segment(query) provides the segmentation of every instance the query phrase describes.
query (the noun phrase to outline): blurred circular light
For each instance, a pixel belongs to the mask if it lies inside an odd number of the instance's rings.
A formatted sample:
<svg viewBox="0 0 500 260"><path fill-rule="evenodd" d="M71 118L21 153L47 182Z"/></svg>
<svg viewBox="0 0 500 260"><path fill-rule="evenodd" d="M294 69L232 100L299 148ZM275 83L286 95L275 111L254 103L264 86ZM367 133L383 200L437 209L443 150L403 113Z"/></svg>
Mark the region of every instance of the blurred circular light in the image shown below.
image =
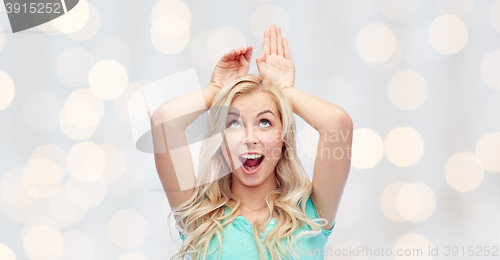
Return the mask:
<svg viewBox="0 0 500 260"><path fill-rule="evenodd" d="M403 188L408 184L404 182L397 182L393 183L386 187L382 193L380 200L382 210L385 216L393 221L397 222L401 222L406 220L401 214L398 205L398 196Z"/></svg>
<svg viewBox="0 0 500 260"><path fill-rule="evenodd" d="M421 252L427 252L432 247L432 243L424 236L420 234L416 233L412 233L410 234L404 235L398 238L394 244L392 248L392 252L405 252L400 255L394 253L394 260L405 260L413 258L418 254L418 259L425 260L432 260L434 256L427 254Z"/></svg>
<svg viewBox="0 0 500 260"><path fill-rule="evenodd" d="M500 172L500 132L492 132L494 133L489 133L482 136L478 142L476 146L476 155L480 160L485 170L492 172Z"/></svg>
<svg viewBox="0 0 500 260"><path fill-rule="evenodd" d="M63 242L62 237L59 231L51 226L45 225L41 225L30 229L23 240L23 243L28 256L41 257L53 257L58 259L62 253L63 249Z"/></svg>
<svg viewBox="0 0 500 260"><path fill-rule="evenodd" d="M453 155L447 162L445 168L445 173L446 179L449 185L454 189L460 192L466 192L474 190L480 185L484 177L484 170L482 164L478 158L473 154L469 152L461 152Z"/></svg>
<svg viewBox="0 0 500 260"><path fill-rule="evenodd" d="M398 209L402 217L406 219L410 219L414 217L418 211L420 207L421 203L419 195L418 190L411 185L412 184L408 184L404 186L399 192L397 198L397 203Z"/></svg>
<svg viewBox="0 0 500 260"><path fill-rule="evenodd" d="M53 196L58 190L61 185L62 180L65 174L61 169L55 162L48 158L44 157L32 157L29 162L27 166L23 171L22 176L24 189L32 196L38 198L47 198Z"/></svg>
<svg viewBox="0 0 500 260"><path fill-rule="evenodd" d="M406 219L412 222L421 222L427 220L434 212L436 208L436 198L435 193L430 187L423 183L418 182L416 183L411 183L413 188L418 191L418 193L420 204L418 208L415 213L411 217Z"/></svg>
<svg viewBox="0 0 500 260"><path fill-rule="evenodd" d="M151 15L152 23L154 24L156 20L163 16L171 14L177 15L189 25L191 24L191 14L189 6L183 2L178 0L161 0L156 3L152 10Z"/></svg>
<svg viewBox="0 0 500 260"><path fill-rule="evenodd" d="M400 61L402 57L402 54L401 45L398 39L396 38L395 37L396 47L394 53L391 55L389 59L381 63L367 63L367 65L371 68L376 71L389 71L396 67Z"/></svg>
<svg viewBox="0 0 500 260"><path fill-rule="evenodd" d="M89 128L94 127L98 125L100 120L99 114L97 110L93 105L93 104L83 99L77 99L79 100L74 100L66 102L64 109L66 116L71 124L79 128Z"/></svg>
<svg viewBox="0 0 500 260"><path fill-rule="evenodd" d="M156 19L150 31L151 40L155 48L161 52L165 54L172 54L181 52L186 46L190 40L190 35L189 24L179 16L168 14L160 17Z"/></svg>
<svg viewBox="0 0 500 260"><path fill-rule="evenodd" d="M72 9L63 15L51 21L52 24L55 28L64 33L74 33L80 31L85 25L89 20L90 15L89 14L89 6L86 0L80 0L76 6Z"/></svg>
<svg viewBox="0 0 500 260"><path fill-rule="evenodd" d="M67 161L68 169L73 177L80 181L85 182L97 180L101 176L104 171L106 167L106 158L104 152L100 147L95 144L91 142L83 142L77 144L73 146L69 152L67 157Z"/></svg>
<svg viewBox="0 0 500 260"><path fill-rule="evenodd" d="M7 260L15 260L16 258L14 253L9 247L2 243L0 243L0 259ZM1 27L0 29L1 31Z"/></svg>
<svg viewBox="0 0 500 260"><path fill-rule="evenodd" d="M419 108L426 99L427 97L427 87L425 79L416 72L411 70L407 70L398 73L392 77L388 87L389 96L392 103L396 106L402 110L413 110Z"/></svg>
<svg viewBox="0 0 500 260"><path fill-rule="evenodd" d="M363 128L354 130L353 135L353 141L351 155L352 156L351 165L359 169L368 169L373 167L378 164L384 153L384 147L383 142L380 136L374 131L367 128Z"/></svg>
<svg viewBox="0 0 500 260"><path fill-rule="evenodd" d="M64 107L63 108L59 114L59 121L61 129L67 136L75 140L79 140L88 138L89 137L94 133L98 126L98 125L88 128L80 128L72 124L69 120L67 116L67 114Z"/></svg>
<svg viewBox="0 0 500 260"><path fill-rule="evenodd" d="M367 62L373 64L382 63L388 60L394 53L396 49L396 38L392 31L384 25L377 23L373 23L365 26L361 29L356 38L356 47L359 55Z"/></svg>
<svg viewBox="0 0 500 260"><path fill-rule="evenodd" d="M65 174L67 170L66 163L66 156L67 156L64 150L58 146L54 144L46 144L38 147L33 151L30 157L30 161L31 161L38 158L47 158L53 162L57 165L61 172Z"/></svg>
<svg viewBox="0 0 500 260"><path fill-rule="evenodd" d="M64 172L62 172L56 163L47 158L39 157L41 158L36 158L29 161L28 167L31 173L40 183L45 184L56 184L61 183Z"/></svg>
<svg viewBox="0 0 500 260"><path fill-rule="evenodd" d="M390 131L386 137L384 141L385 154L388 160L394 164L400 167L406 167L414 165L421 159L424 153L424 142L423 138L417 131L410 127L399 127Z"/></svg>
<svg viewBox="0 0 500 260"><path fill-rule="evenodd" d="M108 225L108 231L111 241L117 246L124 249L129 249L134 248L138 246L142 243L145 238L147 234L147 225L146 221L142 215L133 210L129 209L127 210L122 210L114 214L111 218Z"/></svg>
<svg viewBox="0 0 500 260"><path fill-rule="evenodd" d="M92 92L90 88L84 88L73 91L67 99L66 102L70 102L70 101L83 99L89 102L97 109L99 116L101 120L104 115L104 104L103 100L99 98Z"/></svg>
<svg viewBox="0 0 500 260"><path fill-rule="evenodd" d="M89 18L87 22L83 27L83 28L76 32L72 33L68 33L67 36L76 41L83 41L88 40L95 36L95 35L100 28L101 24L101 20L99 11L95 6L90 3L86 2L89 8Z"/></svg>
<svg viewBox="0 0 500 260"><path fill-rule="evenodd" d="M94 133L98 126L97 124L88 128L82 128L78 127L71 123L67 115L66 108L65 105L59 114L59 121L61 128L66 135L73 139L78 140L84 139L90 137ZM99 122L104 115L104 104L103 100L97 97L92 92L89 88L83 88L72 92L68 98L67 97L66 103L77 100L84 100L92 104L92 105L97 111L99 118ZM90 112L90 117L96 118Z"/></svg>
<svg viewBox="0 0 500 260"><path fill-rule="evenodd" d="M113 99L119 97L125 90L128 85L128 77L127 70L121 64L116 61L112 60L104 60L95 64L90 71L88 78L91 91L98 97L102 99Z"/></svg>
<svg viewBox="0 0 500 260"><path fill-rule="evenodd" d="M429 31L429 36L430 42L433 48L438 52L442 54L447 55L454 54L460 52L468 41L468 32L467 25L458 17L454 15L442 15L434 20L430 26Z"/></svg>

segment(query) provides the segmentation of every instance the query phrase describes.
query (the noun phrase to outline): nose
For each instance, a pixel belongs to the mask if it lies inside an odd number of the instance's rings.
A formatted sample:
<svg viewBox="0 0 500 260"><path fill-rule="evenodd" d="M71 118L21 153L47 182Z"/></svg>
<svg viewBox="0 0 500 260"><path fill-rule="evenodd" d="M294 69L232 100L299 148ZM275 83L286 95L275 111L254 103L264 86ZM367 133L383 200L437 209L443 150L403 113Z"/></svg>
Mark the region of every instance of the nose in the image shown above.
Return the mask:
<svg viewBox="0 0 500 260"><path fill-rule="evenodd" d="M259 139L255 128L248 127L246 128L245 129L245 144L248 145L252 145L257 144L257 143Z"/></svg>

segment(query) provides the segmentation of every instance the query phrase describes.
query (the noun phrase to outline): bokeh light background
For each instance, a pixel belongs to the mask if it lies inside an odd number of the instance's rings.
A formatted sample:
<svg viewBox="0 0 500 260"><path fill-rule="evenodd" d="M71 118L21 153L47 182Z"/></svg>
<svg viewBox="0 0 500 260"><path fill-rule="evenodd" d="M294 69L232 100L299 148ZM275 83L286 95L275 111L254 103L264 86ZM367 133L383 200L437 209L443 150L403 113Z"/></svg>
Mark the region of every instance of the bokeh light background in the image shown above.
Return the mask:
<svg viewBox="0 0 500 260"><path fill-rule="evenodd" d="M112 259L127 260L168 259L179 249L180 241L173 225L170 233L167 218L170 209L156 172L153 154L137 151L131 131L127 103L131 95L150 83L175 73L195 68L202 87L208 83L216 61L231 48L252 45L255 49L250 73L257 74L254 59L260 55L263 31L272 23L278 24L289 41L296 68L296 88L338 105L349 113L354 123L354 140L351 172L338 213L335 227L327 245L334 248L365 246L372 248L420 248L452 246L500 246L500 0L458 0L242 1L191 1L169 0L154 1L82 0L71 12L53 21L17 34L12 34L6 12L0 1L0 259ZM312 176L318 133L297 116L298 148L305 170ZM407 259L403 257L378 257L382 259ZM363 255L349 259L373 259ZM458 256L453 259L473 259Z"/></svg>

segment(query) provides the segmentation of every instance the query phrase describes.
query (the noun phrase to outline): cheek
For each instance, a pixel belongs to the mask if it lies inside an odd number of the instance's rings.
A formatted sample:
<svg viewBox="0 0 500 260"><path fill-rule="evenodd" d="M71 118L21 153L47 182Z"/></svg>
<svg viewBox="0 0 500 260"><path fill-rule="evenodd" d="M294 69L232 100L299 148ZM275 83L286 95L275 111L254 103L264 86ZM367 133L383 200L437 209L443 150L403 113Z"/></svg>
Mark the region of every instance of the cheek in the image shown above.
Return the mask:
<svg viewBox="0 0 500 260"><path fill-rule="evenodd" d="M238 142L237 141L231 134L225 134L225 143L223 140L221 147L224 157L225 160L228 165L232 165L230 163L230 158L232 158L233 162L237 160L238 160L237 149ZM227 142L227 147L226 145Z"/></svg>
<svg viewBox="0 0 500 260"><path fill-rule="evenodd" d="M265 145L267 149L267 155L272 157L269 159L278 160L279 160L281 156L282 148L283 143L281 133L272 133L274 134L270 134L265 137L266 143Z"/></svg>

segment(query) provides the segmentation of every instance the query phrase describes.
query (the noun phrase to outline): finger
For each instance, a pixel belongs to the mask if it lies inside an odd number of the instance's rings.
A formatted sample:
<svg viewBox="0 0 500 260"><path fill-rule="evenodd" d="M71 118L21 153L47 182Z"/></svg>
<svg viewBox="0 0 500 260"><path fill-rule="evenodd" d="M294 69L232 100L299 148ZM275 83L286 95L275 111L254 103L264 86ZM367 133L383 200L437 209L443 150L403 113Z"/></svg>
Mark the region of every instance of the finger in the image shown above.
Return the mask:
<svg viewBox="0 0 500 260"><path fill-rule="evenodd" d="M259 57L259 59L258 57L259 61L262 61L265 57L267 54L267 52L263 51Z"/></svg>
<svg viewBox="0 0 500 260"><path fill-rule="evenodd" d="M270 30L268 29L266 29L264 34L263 45L262 51L266 53L270 53Z"/></svg>
<svg viewBox="0 0 500 260"><path fill-rule="evenodd" d="M263 53L256 59L256 63L259 73L259 75L263 75L262 74L265 70L265 62L266 54L265 52L261 52Z"/></svg>
<svg viewBox="0 0 500 260"><path fill-rule="evenodd" d="M292 60L291 54L289 46L288 41L284 36L283 39L284 53L284 57L287 59Z"/></svg>
<svg viewBox="0 0 500 260"><path fill-rule="evenodd" d="M278 55L283 57L283 53L284 49L283 51L282 36L281 29L278 25L277 30L277 53Z"/></svg>
<svg viewBox="0 0 500 260"><path fill-rule="evenodd" d="M273 54L277 54L276 37L276 29L274 24L271 24L271 31L270 44L271 48L270 52L271 56Z"/></svg>
<svg viewBox="0 0 500 260"><path fill-rule="evenodd" d="M223 58L220 59L225 62L232 60L234 60L235 56L235 52L234 49L224 54Z"/></svg>
<svg viewBox="0 0 500 260"><path fill-rule="evenodd" d="M238 59L240 58L239 56L244 56L246 52L246 48L244 47L240 47L237 49L239 53L238 55Z"/></svg>
<svg viewBox="0 0 500 260"><path fill-rule="evenodd" d="M248 66L249 62L246 58L245 55L240 55L240 60L239 58L240 64L240 66L244 67Z"/></svg>
<svg viewBox="0 0 500 260"><path fill-rule="evenodd" d="M253 49L253 47L252 46L248 46L246 51L245 54L245 59L250 62L251 60Z"/></svg>
<svg viewBox="0 0 500 260"><path fill-rule="evenodd" d="M229 52L227 53L225 53L221 59L221 61L225 62L229 61L229 58L231 53Z"/></svg>
<svg viewBox="0 0 500 260"><path fill-rule="evenodd" d="M262 52L260 56L256 59L256 64L258 68L260 67L263 62L264 64L264 61L266 53L264 52Z"/></svg>
<svg viewBox="0 0 500 260"><path fill-rule="evenodd" d="M240 53L240 51L236 49L235 48L232 52L233 54L230 60L234 61L235 60L237 59Z"/></svg>

